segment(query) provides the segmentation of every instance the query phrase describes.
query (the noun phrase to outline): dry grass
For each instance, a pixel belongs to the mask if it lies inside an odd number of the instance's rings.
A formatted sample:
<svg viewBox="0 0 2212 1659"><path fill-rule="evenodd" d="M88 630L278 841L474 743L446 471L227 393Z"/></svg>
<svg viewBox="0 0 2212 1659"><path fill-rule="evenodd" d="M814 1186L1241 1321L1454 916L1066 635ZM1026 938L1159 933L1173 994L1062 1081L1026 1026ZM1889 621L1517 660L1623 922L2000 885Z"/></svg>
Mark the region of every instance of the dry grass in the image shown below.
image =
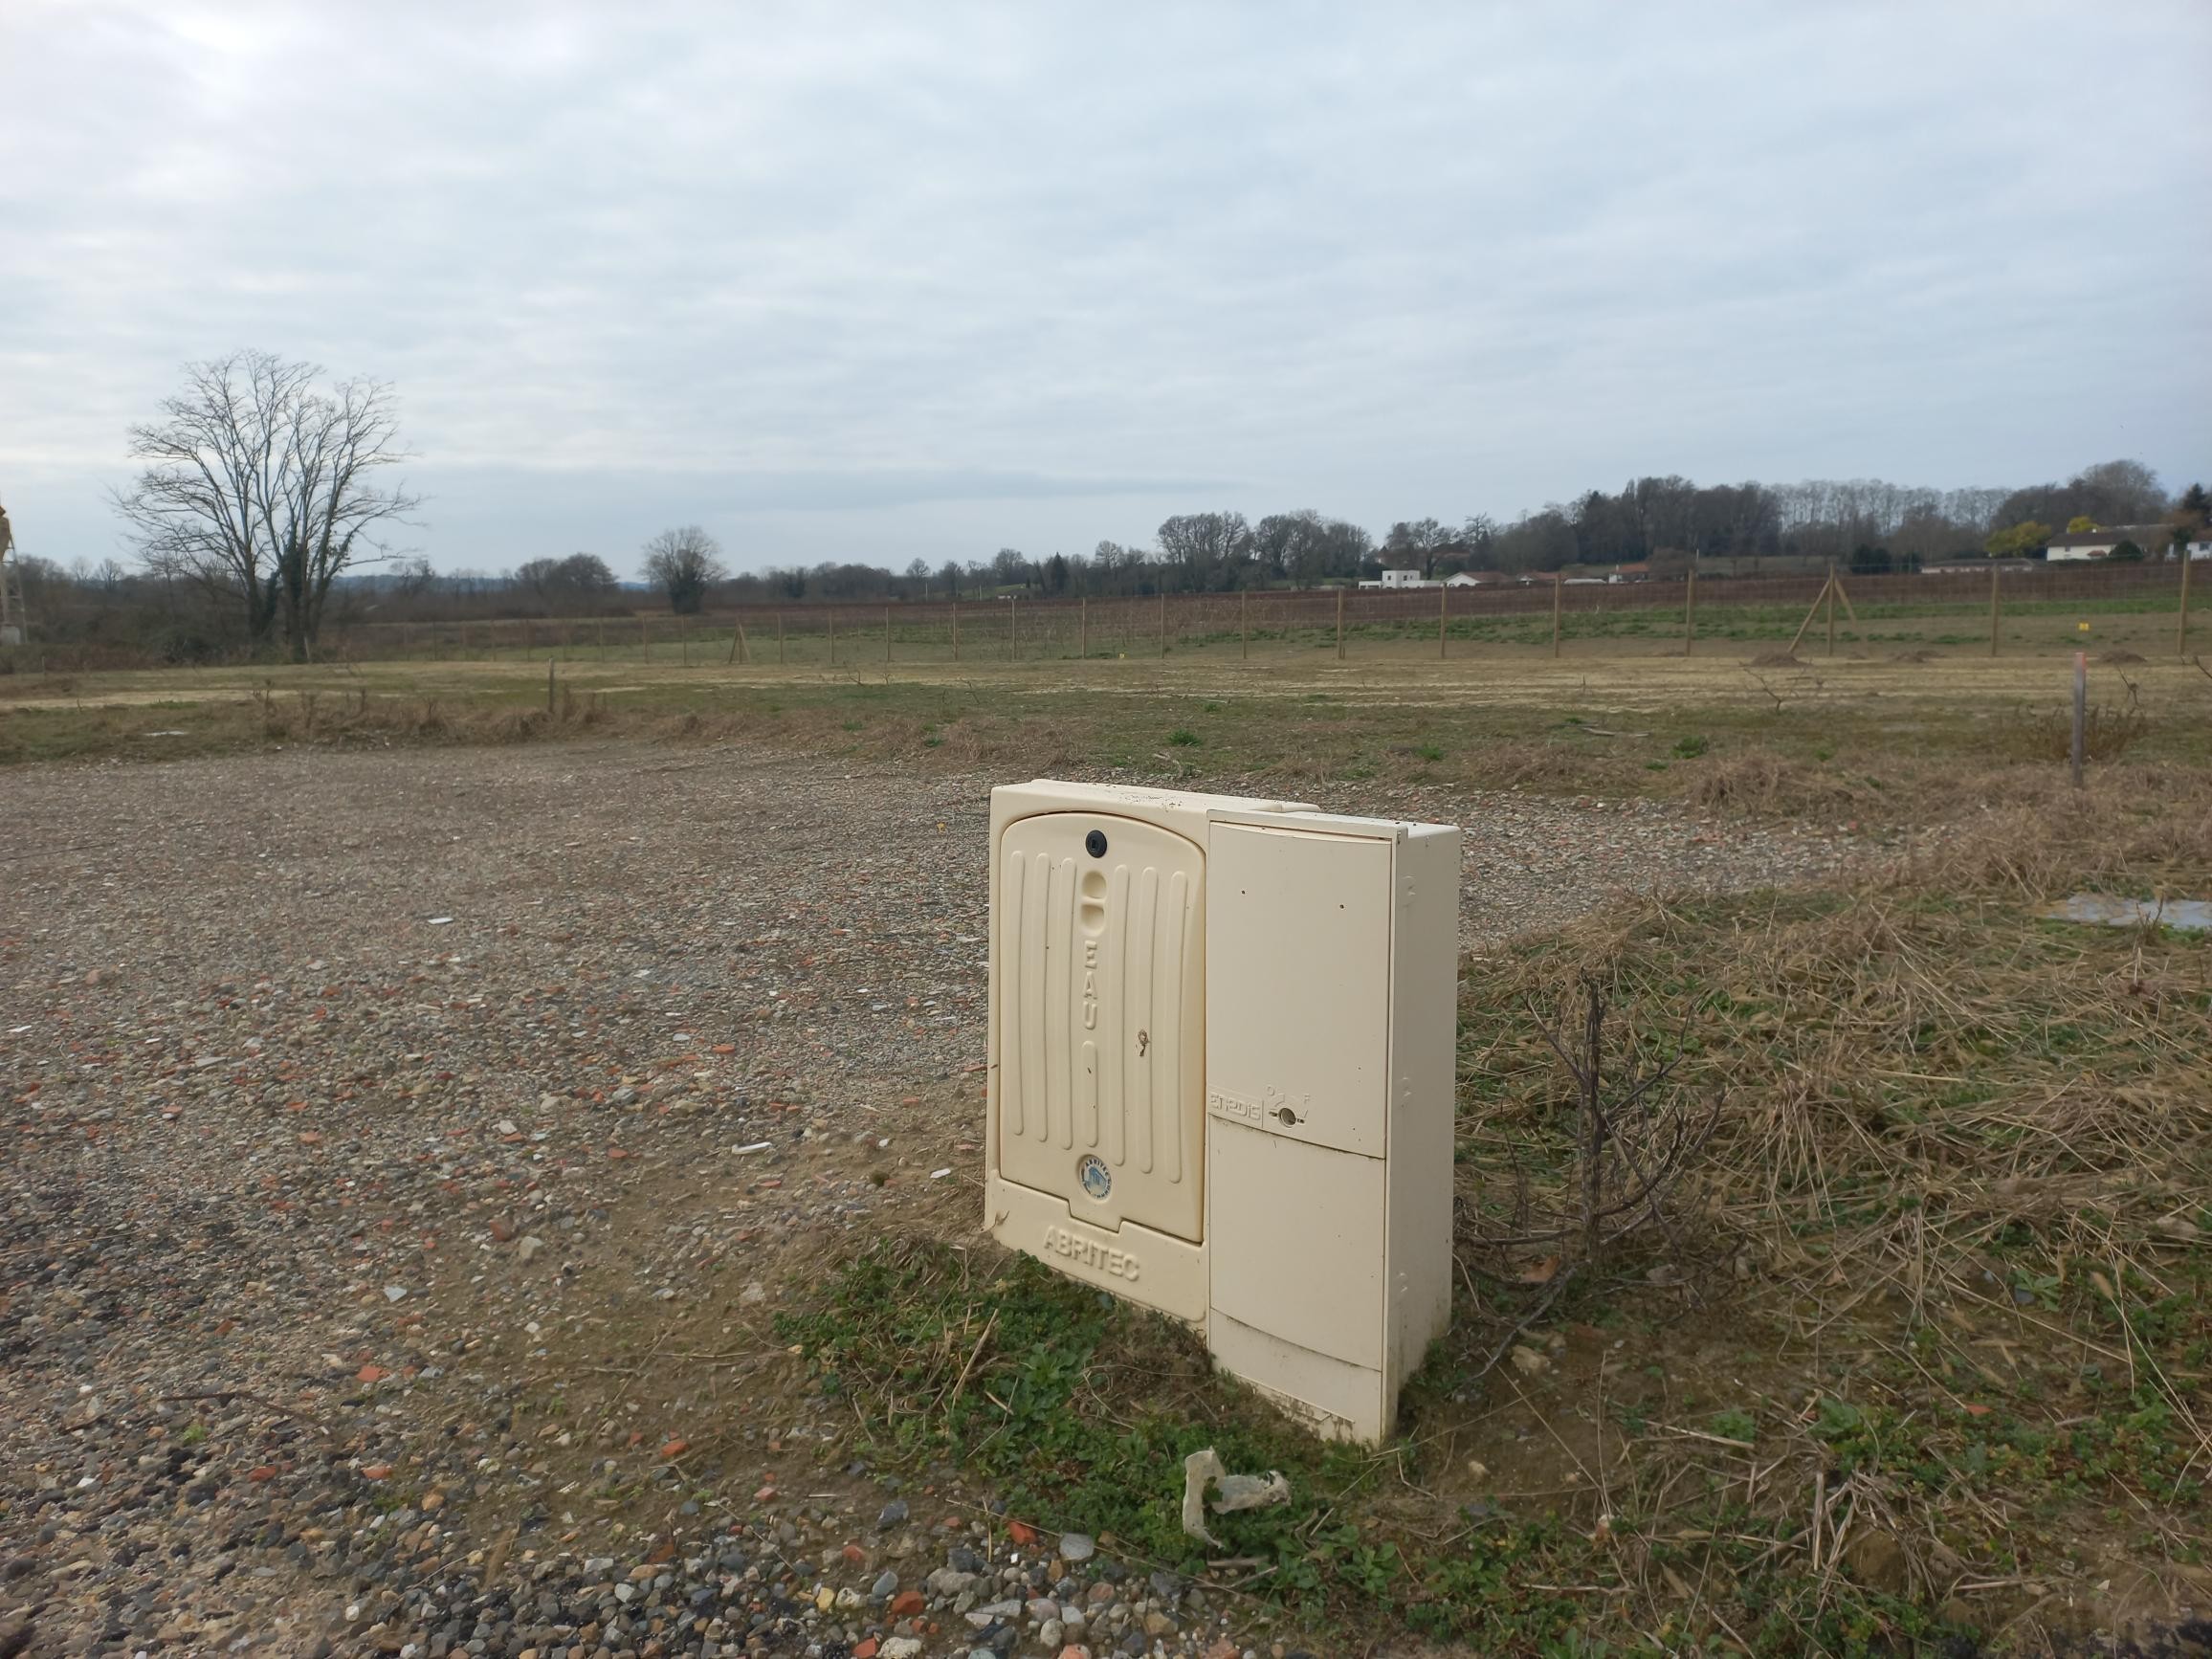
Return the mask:
<svg viewBox="0 0 2212 1659"><path fill-rule="evenodd" d="M1792 1525L1798 1564L1831 1580L1840 1568L2007 1637L2019 1648L2143 1613L2165 1617L2212 1594L2197 1529L2181 1521L2212 1478L2212 1324L2202 1300L2212 1265L2212 952L2201 938L2039 922L2040 901L2077 885L2212 896L2212 777L2117 774L2096 789L2027 788L1858 891L1725 902L1657 903L1572 930L1470 974L1463 1005L1463 1090L1474 1095L1459 1172L1463 1255L1498 1287L1531 1277L1530 1254L1481 1249L1524 1204L1533 1146L1539 1180L1563 1192L1574 1180L1562 1080L1525 1009L1566 1007L1579 977L1594 973L1638 1014L1648 1055L1691 1031L1682 1086L1726 1098L1704 1184L1614 1272L1632 1285L1650 1263L1743 1342L1714 1391L1759 1427L1755 1445L1663 1437L1608 1495L1618 1512L1654 1523L1686 1497L1736 1486L1751 1533ZM1684 1600L1663 1525L1616 1530L1654 1611ZM2104 1574L2102 1593L2040 1605L2064 1559ZM1479 1356L1517 1305L1509 1290L1456 1342Z"/></svg>

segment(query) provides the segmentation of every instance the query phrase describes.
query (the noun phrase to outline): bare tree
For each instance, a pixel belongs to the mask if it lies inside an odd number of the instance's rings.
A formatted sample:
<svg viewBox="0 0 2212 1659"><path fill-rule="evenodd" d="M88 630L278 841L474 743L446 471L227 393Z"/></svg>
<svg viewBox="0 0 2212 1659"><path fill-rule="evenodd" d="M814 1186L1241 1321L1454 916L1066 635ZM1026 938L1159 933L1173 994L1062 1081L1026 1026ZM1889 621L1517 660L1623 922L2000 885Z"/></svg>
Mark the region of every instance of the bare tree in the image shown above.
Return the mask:
<svg viewBox="0 0 2212 1659"><path fill-rule="evenodd" d="M163 402L159 421L130 430L130 453L144 466L133 487L111 498L150 570L190 578L223 601L242 607L249 642L261 648L280 630L289 656L304 662L318 634L331 585L346 568L386 556L381 532L407 520L420 498L381 482L383 471L408 458L398 440L394 401L387 385L360 378L321 388L321 367L244 349L187 367L185 389Z"/></svg>
<svg viewBox="0 0 2212 1659"><path fill-rule="evenodd" d="M664 531L645 543L644 577L667 590L673 610L680 614L696 614L701 610L708 588L726 578L718 542L696 523Z"/></svg>

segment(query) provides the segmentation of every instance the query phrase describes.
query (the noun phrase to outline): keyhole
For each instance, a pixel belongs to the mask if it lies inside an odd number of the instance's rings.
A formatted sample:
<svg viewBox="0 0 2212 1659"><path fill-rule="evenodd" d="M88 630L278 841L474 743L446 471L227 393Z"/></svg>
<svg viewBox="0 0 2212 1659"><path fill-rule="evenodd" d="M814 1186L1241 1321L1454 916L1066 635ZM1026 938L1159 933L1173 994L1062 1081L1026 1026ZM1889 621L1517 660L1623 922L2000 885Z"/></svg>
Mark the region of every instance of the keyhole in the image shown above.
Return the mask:
<svg viewBox="0 0 2212 1659"><path fill-rule="evenodd" d="M1138 1043L1139 1057L1142 1058L1146 1056L1148 1051L1149 1039L1148 1032L1140 1029L1138 1035Z"/></svg>

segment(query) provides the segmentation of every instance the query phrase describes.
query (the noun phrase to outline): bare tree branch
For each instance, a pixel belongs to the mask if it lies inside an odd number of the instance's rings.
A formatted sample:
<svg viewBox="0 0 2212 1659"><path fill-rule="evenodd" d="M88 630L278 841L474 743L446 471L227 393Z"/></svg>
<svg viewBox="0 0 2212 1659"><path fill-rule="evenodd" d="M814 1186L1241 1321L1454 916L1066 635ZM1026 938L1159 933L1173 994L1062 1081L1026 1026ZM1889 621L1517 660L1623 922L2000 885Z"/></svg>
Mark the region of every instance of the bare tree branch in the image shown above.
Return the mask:
<svg viewBox="0 0 2212 1659"><path fill-rule="evenodd" d="M219 599L241 607L250 642L265 647L280 632L289 655L302 661L310 654L332 583L349 567L384 554L378 532L408 520L420 498L378 480L383 470L405 461L390 389L376 381L351 380L321 391L319 366L243 350L186 367L184 390L163 402L159 421L131 429L130 452L144 468L132 487L112 497L149 570L192 580Z"/></svg>

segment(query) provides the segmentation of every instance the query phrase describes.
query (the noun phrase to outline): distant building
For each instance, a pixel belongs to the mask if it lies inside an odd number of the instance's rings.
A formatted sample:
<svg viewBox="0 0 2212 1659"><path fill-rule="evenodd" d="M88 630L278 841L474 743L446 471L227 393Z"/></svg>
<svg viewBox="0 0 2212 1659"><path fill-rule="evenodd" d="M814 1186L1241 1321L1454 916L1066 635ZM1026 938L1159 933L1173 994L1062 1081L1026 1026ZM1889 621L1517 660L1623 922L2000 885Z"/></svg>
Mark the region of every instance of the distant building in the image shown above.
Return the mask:
<svg viewBox="0 0 2212 1659"><path fill-rule="evenodd" d="M2108 559L2122 542L2132 542L2149 557L2158 557L2170 542L2171 529L2163 524L2121 525L2055 535L2046 545L2046 557L2048 562L2079 562ZM2192 551L2190 558L2200 557Z"/></svg>
<svg viewBox="0 0 2212 1659"><path fill-rule="evenodd" d="M1476 572L1462 571L1449 577L1444 585L1449 587L1470 587L1495 585L1505 580L1500 573L1486 571Z"/></svg>
<svg viewBox="0 0 2212 1659"><path fill-rule="evenodd" d="M1384 568L1379 580L1361 580L1358 585L1364 589L1385 589L1389 590L1415 589L1444 586L1440 583L1425 580L1416 568Z"/></svg>

